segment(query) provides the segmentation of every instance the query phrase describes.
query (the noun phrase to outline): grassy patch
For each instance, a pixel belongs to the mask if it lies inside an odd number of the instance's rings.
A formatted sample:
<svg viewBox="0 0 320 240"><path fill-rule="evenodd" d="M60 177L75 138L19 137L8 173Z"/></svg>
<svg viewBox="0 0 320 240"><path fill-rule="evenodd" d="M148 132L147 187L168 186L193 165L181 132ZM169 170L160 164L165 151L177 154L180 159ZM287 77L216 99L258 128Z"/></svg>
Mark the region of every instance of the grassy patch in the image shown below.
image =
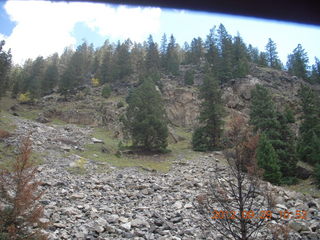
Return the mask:
<svg viewBox="0 0 320 240"><path fill-rule="evenodd" d="M23 109L22 110L17 112L18 113L20 117L31 120L35 120L38 116L41 111L42 110L34 109L28 109L27 107L23 107Z"/></svg>
<svg viewBox="0 0 320 240"><path fill-rule="evenodd" d="M304 180L300 180L298 184L290 186L286 186L285 188L290 189L288 190L299 192L301 193L310 195L315 198L320 198L320 189L317 189L316 185L314 184L315 180L312 178L311 178Z"/></svg>
<svg viewBox="0 0 320 240"><path fill-rule="evenodd" d="M0 169L6 168L10 168L11 164L14 162L18 155L16 150L14 146L7 146L2 142L0 142ZM32 151L30 157L31 161L33 162L35 166L38 166L44 163L44 159L45 155L44 153L40 153L38 152Z"/></svg>
<svg viewBox="0 0 320 240"><path fill-rule="evenodd" d="M318 189L315 183L316 180L311 176L311 177L305 180L299 180L299 183L294 185L288 186L285 187L289 189L290 190L294 190L292 191L300 192L304 194L308 194L314 197L319 198L320 198L320 189ZM296 165L304 168L312 172L314 171L314 167L305 162L299 161Z"/></svg>
<svg viewBox="0 0 320 240"><path fill-rule="evenodd" d="M66 125L67 123L57 118L54 118L50 119L50 121L49 125L53 125L51 124L58 125Z"/></svg>
<svg viewBox="0 0 320 240"><path fill-rule="evenodd" d="M0 101L0 111L6 111L12 106L16 104L17 104L17 100L12 98L8 96L5 96L1 98Z"/></svg>
<svg viewBox="0 0 320 240"><path fill-rule="evenodd" d="M10 114L6 112L2 111L1 113L0 111L0 129L7 130L5 131L13 132L16 128L16 124L15 126L12 122L12 119L10 118Z"/></svg>
<svg viewBox="0 0 320 240"><path fill-rule="evenodd" d="M91 136L98 139L103 140L105 144L98 144L100 143L92 144L94 143L85 145L85 149L83 152L77 151L72 152L86 159L93 160L99 162L105 162L110 164L113 166L122 168L125 167L139 167L150 170L154 170L162 172L166 172L169 171L171 165L171 161L167 161L166 158L167 154L163 155L141 156L143 155L128 155L116 156L118 149L119 140L112 137L113 133L102 128L95 128ZM101 151L103 147L107 149L107 153Z"/></svg>

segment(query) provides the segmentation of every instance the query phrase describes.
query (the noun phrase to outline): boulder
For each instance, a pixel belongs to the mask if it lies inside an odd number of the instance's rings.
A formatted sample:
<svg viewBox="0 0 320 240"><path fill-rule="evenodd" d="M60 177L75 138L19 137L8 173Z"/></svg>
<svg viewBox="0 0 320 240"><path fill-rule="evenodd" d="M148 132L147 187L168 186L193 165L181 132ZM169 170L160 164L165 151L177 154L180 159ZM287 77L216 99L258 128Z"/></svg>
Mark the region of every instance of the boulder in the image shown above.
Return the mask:
<svg viewBox="0 0 320 240"><path fill-rule="evenodd" d="M308 179L312 174L312 171L309 170L301 166L297 166L296 175L297 178L304 180Z"/></svg>

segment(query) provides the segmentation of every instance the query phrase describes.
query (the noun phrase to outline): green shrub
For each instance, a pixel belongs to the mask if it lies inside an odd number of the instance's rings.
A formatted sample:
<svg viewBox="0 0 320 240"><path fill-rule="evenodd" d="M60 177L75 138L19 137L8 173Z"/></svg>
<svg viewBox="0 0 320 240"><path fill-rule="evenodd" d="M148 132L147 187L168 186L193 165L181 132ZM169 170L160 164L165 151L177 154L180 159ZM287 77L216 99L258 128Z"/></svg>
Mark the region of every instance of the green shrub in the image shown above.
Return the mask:
<svg viewBox="0 0 320 240"><path fill-rule="evenodd" d="M117 108L121 108L124 107L124 103L121 101L117 103Z"/></svg>
<svg viewBox="0 0 320 240"><path fill-rule="evenodd" d="M192 139L192 147L194 151L208 151L210 148L209 137L207 136L206 131L204 127L199 127L193 132Z"/></svg>
<svg viewBox="0 0 320 240"><path fill-rule="evenodd" d="M188 72L187 70L184 77L184 81L186 85L193 85L194 83L194 74L192 70L188 70Z"/></svg>
<svg viewBox="0 0 320 240"><path fill-rule="evenodd" d="M102 90L102 95L105 99L106 98L110 97L111 93L111 91L112 91L110 86L107 84L106 83Z"/></svg>

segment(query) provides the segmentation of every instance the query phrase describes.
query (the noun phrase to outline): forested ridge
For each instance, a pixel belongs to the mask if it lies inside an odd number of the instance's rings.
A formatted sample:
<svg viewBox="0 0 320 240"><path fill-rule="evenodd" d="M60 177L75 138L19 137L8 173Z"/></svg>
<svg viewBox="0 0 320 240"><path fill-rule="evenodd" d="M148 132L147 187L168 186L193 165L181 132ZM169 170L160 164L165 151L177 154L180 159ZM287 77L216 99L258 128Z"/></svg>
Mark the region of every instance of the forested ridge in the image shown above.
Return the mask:
<svg viewBox="0 0 320 240"><path fill-rule="evenodd" d="M279 60L276 44L272 39L268 39L265 49L259 50L251 45L244 42L240 35L231 36L222 24L218 27L213 27L205 39L199 37L192 39L191 43L185 42L184 47L177 44L174 36L163 35L160 45L153 41L152 35L143 43L132 42L129 38L123 42L112 43L106 40L103 46L96 48L91 44L84 42L75 49L68 48L59 56L57 52L46 58L40 56L35 59L29 59L21 66L11 64L10 52L1 51L2 62L1 77L2 90L11 89L14 97L22 93L29 93L31 98L36 98L46 95L56 88L63 94L67 95L69 91L79 86L90 83L92 78L98 79L99 84L123 82L130 81L130 76L153 76L156 80L160 78L160 72L170 74L177 75L180 65L192 64L196 66L203 64L208 64L212 72L221 84L225 83L232 79L246 76L249 72L249 67L251 63L264 67L269 67L286 71L311 83L320 83L320 64L319 59L315 58L315 65L308 66L309 60L307 54L300 43L288 57L287 63L283 63ZM6 42L2 41L0 49ZM11 71L6 70L11 66Z"/></svg>
<svg viewBox="0 0 320 240"><path fill-rule="evenodd" d="M255 192L260 186L260 180L287 187L296 185L305 180L311 189L320 188L320 61L316 57L314 65L310 66L307 54L300 43L289 55L286 63L280 62L275 41L267 39L265 49L260 50L245 42L239 34L232 37L222 24L212 27L205 40L198 37L180 47L175 37L164 34L159 44L154 41L151 34L144 43L133 42L129 39L112 43L106 40L103 46L97 48L85 41L75 49L66 48L62 54L55 53L46 58L41 56L26 60L23 65L13 65L11 52L3 49L6 41L0 43L0 98L5 99L6 108L1 106L0 119L0 177L5 180L0 185L0 197L5 196L6 208L0 208L0 238L28 236L30 229L19 227L38 224L39 229L54 218L54 224L49 230L51 238L75 236L79 238L104 236L113 238L138 236L169 237L164 231L170 230L176 235L192 235L197 240L203 228L209 229L204 220L208 217L204 209L212 210L218 202L224 211L237 209L242 214L256 207L271 207L269 200L280 210L301 205L294 203L296 195L285 197L291 200L284 203L282 192L278 204L269 196L268 183L265 191ZM224 220L212 226L211 238L217 232L235 239L248 239L256 233L267 234L263 221L252 222L242 219L232 222L235 228L224 229ZM46 154L43 177L49 177L49 183L36 182L32 188L21 191L36 175L35 162L30 161L32 149ZM41 219L43 207L29 211L42 195L33 196L39 186L49 189L48 198L55 202L58 194L61 207L44 200L52 214ZM168 174L149 176L131 169L117 173L113 166L138 166L150 173L172 171ZM174 111L196 115L188 126L176 124ZM196 223L195 232L181 233L179 229L190 223L183 221L191 211L190 225L200 215L202 220ZM28 199L28 204L23 205L8 193L15 182L10 180L12 176L20 179L15 196ZM275 240L279 236L290 236L287 227L284 222L271 231ZM120 220L118 209L119 201L122 212L128 205L136 215L128 215ZM302 228L309 229L307 220L302 224L296 223L289 227L300 233ZM13 148L21 136L25 137L19 154L15 153ZM166 210L169 217L162 217L157 213L158 203ZM311 235L320 230L318 225L313 225L307 234ZM193 196L205 187L212 186L203 195ZM95 223L82 226L90 214ZM33 216L17 222L25 211ZM12 171L7 169L8 159L16 166ZM310 200L307 207L311 210L318 205ZM113 207L95 209L102 203ZM312 215L311 224L317 223L317 215ZM151 207L152 213L146 208L140 206L141 202ZM25 111L35 111L39 115L35 117ZM185 99L193 108L185 108ZM49 123L57 116L61 117L53 124ZM78 218L80 226L73 229L68 226L77 225ZM72 122L77 116L84 121ZM86 176L80 182L77 174ZM57 182L57 176L68 183ZM152 222L154 229L150 230L148 221ZM236 205L224 204L229 201L234 201ZM273 191L279 191L278 186L273 186ZM30 135L35 144L31 147ZM67 201L68 208L62 208ZM250 226L260 226L253 230ZM11 159L16 156L16 163Z"/></svg>

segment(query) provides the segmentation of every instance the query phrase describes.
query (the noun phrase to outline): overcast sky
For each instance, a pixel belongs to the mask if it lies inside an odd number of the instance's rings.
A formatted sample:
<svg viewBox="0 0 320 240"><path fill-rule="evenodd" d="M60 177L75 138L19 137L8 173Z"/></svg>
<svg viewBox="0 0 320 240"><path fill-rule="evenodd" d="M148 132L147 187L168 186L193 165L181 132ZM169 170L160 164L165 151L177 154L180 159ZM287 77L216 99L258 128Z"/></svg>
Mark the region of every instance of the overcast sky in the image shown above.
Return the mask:
<svg viewBox="0 0 320 240"><path fill-rule="evenodd" d="M178 43L182 46L185 41L190 42L192 38L200 36L204 39L214 25L224 24L229 34L236 35L238 31L246 43L249 43L263 51L269 37L276 42L280 58L285 65L287 57L300 42L308 54L311 64L313 64L315 56L320 57L320 27L251 18L238 17L227 15L155 8L121 6L92 3L84 3L74 2L70 3L60 2L24 1L2 1L0 5L0 39L6 39L6 48L11 48L15 63L21 63L28 58L35 58L40 55L46 57L55 52L62 53L66 46L75 46L82 43L84 39L89 43L94 43L95 47L101 46L106 39L113 41L128 39L139 42L146 40L149 34L153 35L155 41L159 42L163 33L174 34Z"/></svg>

